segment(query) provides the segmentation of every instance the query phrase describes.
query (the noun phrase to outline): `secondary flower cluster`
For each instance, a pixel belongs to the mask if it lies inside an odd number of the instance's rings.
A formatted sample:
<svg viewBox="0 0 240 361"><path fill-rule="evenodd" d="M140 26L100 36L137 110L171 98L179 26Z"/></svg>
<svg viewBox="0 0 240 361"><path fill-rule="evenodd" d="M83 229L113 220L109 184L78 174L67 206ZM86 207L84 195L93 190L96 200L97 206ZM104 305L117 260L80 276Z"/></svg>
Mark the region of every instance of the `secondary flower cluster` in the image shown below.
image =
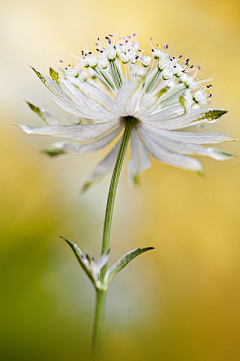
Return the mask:
<svg viewBox="0 0 240 361"><path fill-rule="evenodd" d="M31 126L19 125L22 130L28 134L39 134L62 138L66 140L57 142L42 150L46 154L53 156L64 154L80 154L98 151L112 142L117 138L117 142L107 156L97 165L85 184L85 189L113 169L121 143L123 130L130 116L135 118L135 125L131 133L131 156L128 166L129 181L137 184L140 174L151 166L150 155L159 161L173 166L192 171L199 174L203 174L203 169L200 162L188 155L203 155L219 160L231 159L232 154L217 148L211 147L206 148L201 145L234 140L228 136L216 133L182 131L186 128L203 123L214 123L227 111L200 107L210 102L211 94L207 91L211 85L202 86L208 80L200 81L196 77L200 68L195 68L189 64L189 59L184 61L181 56L175 57L168 50L168 45L154 47L150 39L151 55L143 55L144 50L139 49L139 44L135 38L135 34L121 38L116 43L113 35L109 34L105 39L98 38L96 45L96 52L82 51L82 57L74 56L79 59L78 65L60 68L59 72L50 68L50 77L44 76L33 68L35 72L44 84L51 98L63 109L72 115L69 118L70 124L62 125L59 119L47 112L29 103L30 108L40 116L45 122L46 126L40 128Z"/></svg>

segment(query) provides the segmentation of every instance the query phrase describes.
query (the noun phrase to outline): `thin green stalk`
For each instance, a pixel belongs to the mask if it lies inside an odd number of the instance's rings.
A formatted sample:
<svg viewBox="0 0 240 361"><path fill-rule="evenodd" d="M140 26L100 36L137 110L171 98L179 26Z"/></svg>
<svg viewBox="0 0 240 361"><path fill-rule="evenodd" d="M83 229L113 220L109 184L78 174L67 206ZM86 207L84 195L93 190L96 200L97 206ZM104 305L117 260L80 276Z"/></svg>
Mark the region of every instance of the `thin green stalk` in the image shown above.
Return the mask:
<svg viewBox="0 0 240 361"><path fill-rule="evenodd" d="M102 330L104 317L104 312L106 296L106 290L97 290L96 299L95 313L93 329L92 342L92 350L93 360L97 360L98 358L100 347Z"/></svg>
<svg viewBox="0 0 240 361"><path fill-rule="evenodd" d="M131 116L124 118L126 124L121 145L119 151L118 155L114 169L110 185L107 203L105 217L103 235L102 250L102 254L107 252L109 248L110 240L110 235L112 219L113 210L116 192L117 187L122 166L127 147L130 136L132 129L136 123L137 119ZM103 276L106 271L106 266L103 272Z"/></svg>
<svg viewBox="0 0 240 361"><path fill-rule="evenodd" d="M112 219L113 210L116 192L120 174L123 162L130 136L132 130L138 119L130 116L124 118L125 128L122 140L117 159L115 165L110 185L106 209L104 225L102 247L102 254L107 252L109 248L110 242L110 235ZM103 324L106 295L107 290L103 289L97 289L96 305L95 312L93 328L92 349L94 360L97 360L99 352L100 347ZM107 269L107 263L103 268L101 272L101 279L102 282Z"/></svg>

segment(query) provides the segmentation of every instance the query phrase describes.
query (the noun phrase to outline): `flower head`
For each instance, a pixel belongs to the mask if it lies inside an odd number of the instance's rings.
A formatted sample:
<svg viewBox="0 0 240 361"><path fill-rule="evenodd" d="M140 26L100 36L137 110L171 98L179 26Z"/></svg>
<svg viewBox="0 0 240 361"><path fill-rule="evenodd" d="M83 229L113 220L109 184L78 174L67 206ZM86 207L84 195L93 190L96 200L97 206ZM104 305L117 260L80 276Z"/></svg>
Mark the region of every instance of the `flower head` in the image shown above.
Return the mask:
<svg viewBox="0 0 240 361"><path fill-rule="evenodd" d="M98 151L118 138L117 142L109 153L96 167L86 183L86 187L102 177L114 167L121 141L122 134L127 120L130 116L135 118L135 125L131 133L131 156L128 166L129 180L137 184L140 174L151 166L150 155L159 161L176 167L189 170L199 174L203 174L203 169L200 162L188 155L203 155L219 160L231 159L232 154L217 148L212 147L204 148L203 144L217 143L234 140L224 134L212 133L183 131L187 128L203 123L215 123L226 111L201 107L209 103L211 95L209 91L210 85L202 86L205 81L199 81L197 77L200 67L195 68L189 63L189 59L183 61L181 55L177 57L173 56L167 45L154 47L150 39L151 55L143 55L144 50L139 49L139 44L136 40L136 35L123 37L116 42L113 35L109 34L105 39L97 39L95 53L83 50L77 66L63 66L58 72L50 68L50 77L44 76L33 68L35 72L44 84L51 98L64 110L70 114L68 125L62 125L59 119L47 112L29 103L30 108L35 112L45 121L46 125L40 128L31 126L19 125L22 130L28 134L38 134L47 135L65 139L54 143L41 151L52 156L63 154L81 154Z"/></svg>

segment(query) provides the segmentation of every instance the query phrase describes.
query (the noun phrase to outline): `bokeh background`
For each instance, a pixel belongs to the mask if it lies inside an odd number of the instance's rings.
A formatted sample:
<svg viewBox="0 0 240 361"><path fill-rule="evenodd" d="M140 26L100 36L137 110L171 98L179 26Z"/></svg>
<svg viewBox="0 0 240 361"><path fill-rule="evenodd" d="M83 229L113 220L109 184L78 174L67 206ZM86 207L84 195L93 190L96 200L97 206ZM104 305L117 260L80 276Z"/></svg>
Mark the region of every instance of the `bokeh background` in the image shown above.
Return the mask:
<svg viewBox="0 0 240 361"><path fill-rule="evenodd" d="M150 51L149 38L154 37L154 43L168 43L175 47L174 53L189 57L194 65L201 65L201 79L213 77L212 106L230 110L217 124L204 128L240 138L239 105L240 85L240 21L240 2L236 0L177 0L89 1L0 0L0 63L1 67L0 106L1 130L0 134L1 154L0 189L1 193L0 310L0 358L4 361L57 360L89 360L89 352L94 300L94 290L78 265L71 251L57 235L62 235L77 243L85 251L99 257L104 213L110 176L83 195L79 191L89 172L104 155L106 150L96 154L50 159L38 153L37 148L50 143L50 138L24 135L13 123L41 125L41 121L28 108L25 99L58 115L62 113L48 96L42 84L27 65L31 65L46 74L49 66L58 66L58 59L73 63L70 53L80 54L86 40L90 49L97 37L116 31L117 36L137 32L141 47ZM111 262L134 247L155 246L155 250L136 259L115 279L109 290L103 346L104 360L223 361L238 361L240 356L240 158L221 163L210 159L202 159L208 178L202 179L193 174L154 162L153 167L141 177L141 187L133 188L127 184L125 163L118 191L113 223ZM240 156L239 143L223 144L226 149Z"/></svg>

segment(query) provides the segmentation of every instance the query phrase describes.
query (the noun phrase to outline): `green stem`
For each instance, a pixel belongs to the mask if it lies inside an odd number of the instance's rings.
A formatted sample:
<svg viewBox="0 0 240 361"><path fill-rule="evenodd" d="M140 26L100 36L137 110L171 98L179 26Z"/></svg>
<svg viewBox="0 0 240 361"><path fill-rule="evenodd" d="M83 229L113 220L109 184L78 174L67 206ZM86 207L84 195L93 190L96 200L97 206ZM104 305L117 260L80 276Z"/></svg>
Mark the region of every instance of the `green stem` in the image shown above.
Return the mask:
<svg viewBox="0 0 240 361"><path fill-rule="evenodd" d="M122 166L127 147L130 137L131 132L133 128L137 121L137 119L133 117L129 116L124 118L125 124L125 129L122 140L117 159L115 165L110 185L106 209L104 225L102 247L102 254L107 252L109 248L110 242L110 235L112 219L113 210L117 187ZM96 305L95 312L93 330L92 349L94 360L97 360L99 352L100 347L103 324L106 295L107 290L103 289L97 289ZM107 268L107 264L102 268L101 275L101 281L103 281Z"/></svg>
<svg viewBox="0 0 240 361"><path fill-rule="evenodd" d="M92 342L92 350L93 360L97 360L98 358L100 347L102 330L104 317L104 312L106 296L106 290L97 290L96 299L95 313L93 329Z"/></svg>
<svg viewBox="0 0 240 361"><path fill-rule="evenodd" d="M112 219L113 210L115 199L116 192L119 179L120 173L122 166L128 143L132 129L136 123L137 119L131 116L124 118L126 125L118 155L114 169L110 185L107 203L105 217L103 234L102 249L102 254L107 252L109 248L110 240L110 235ZM107 265L106 265L102 272L104 276L106 271Z"/></svg>

